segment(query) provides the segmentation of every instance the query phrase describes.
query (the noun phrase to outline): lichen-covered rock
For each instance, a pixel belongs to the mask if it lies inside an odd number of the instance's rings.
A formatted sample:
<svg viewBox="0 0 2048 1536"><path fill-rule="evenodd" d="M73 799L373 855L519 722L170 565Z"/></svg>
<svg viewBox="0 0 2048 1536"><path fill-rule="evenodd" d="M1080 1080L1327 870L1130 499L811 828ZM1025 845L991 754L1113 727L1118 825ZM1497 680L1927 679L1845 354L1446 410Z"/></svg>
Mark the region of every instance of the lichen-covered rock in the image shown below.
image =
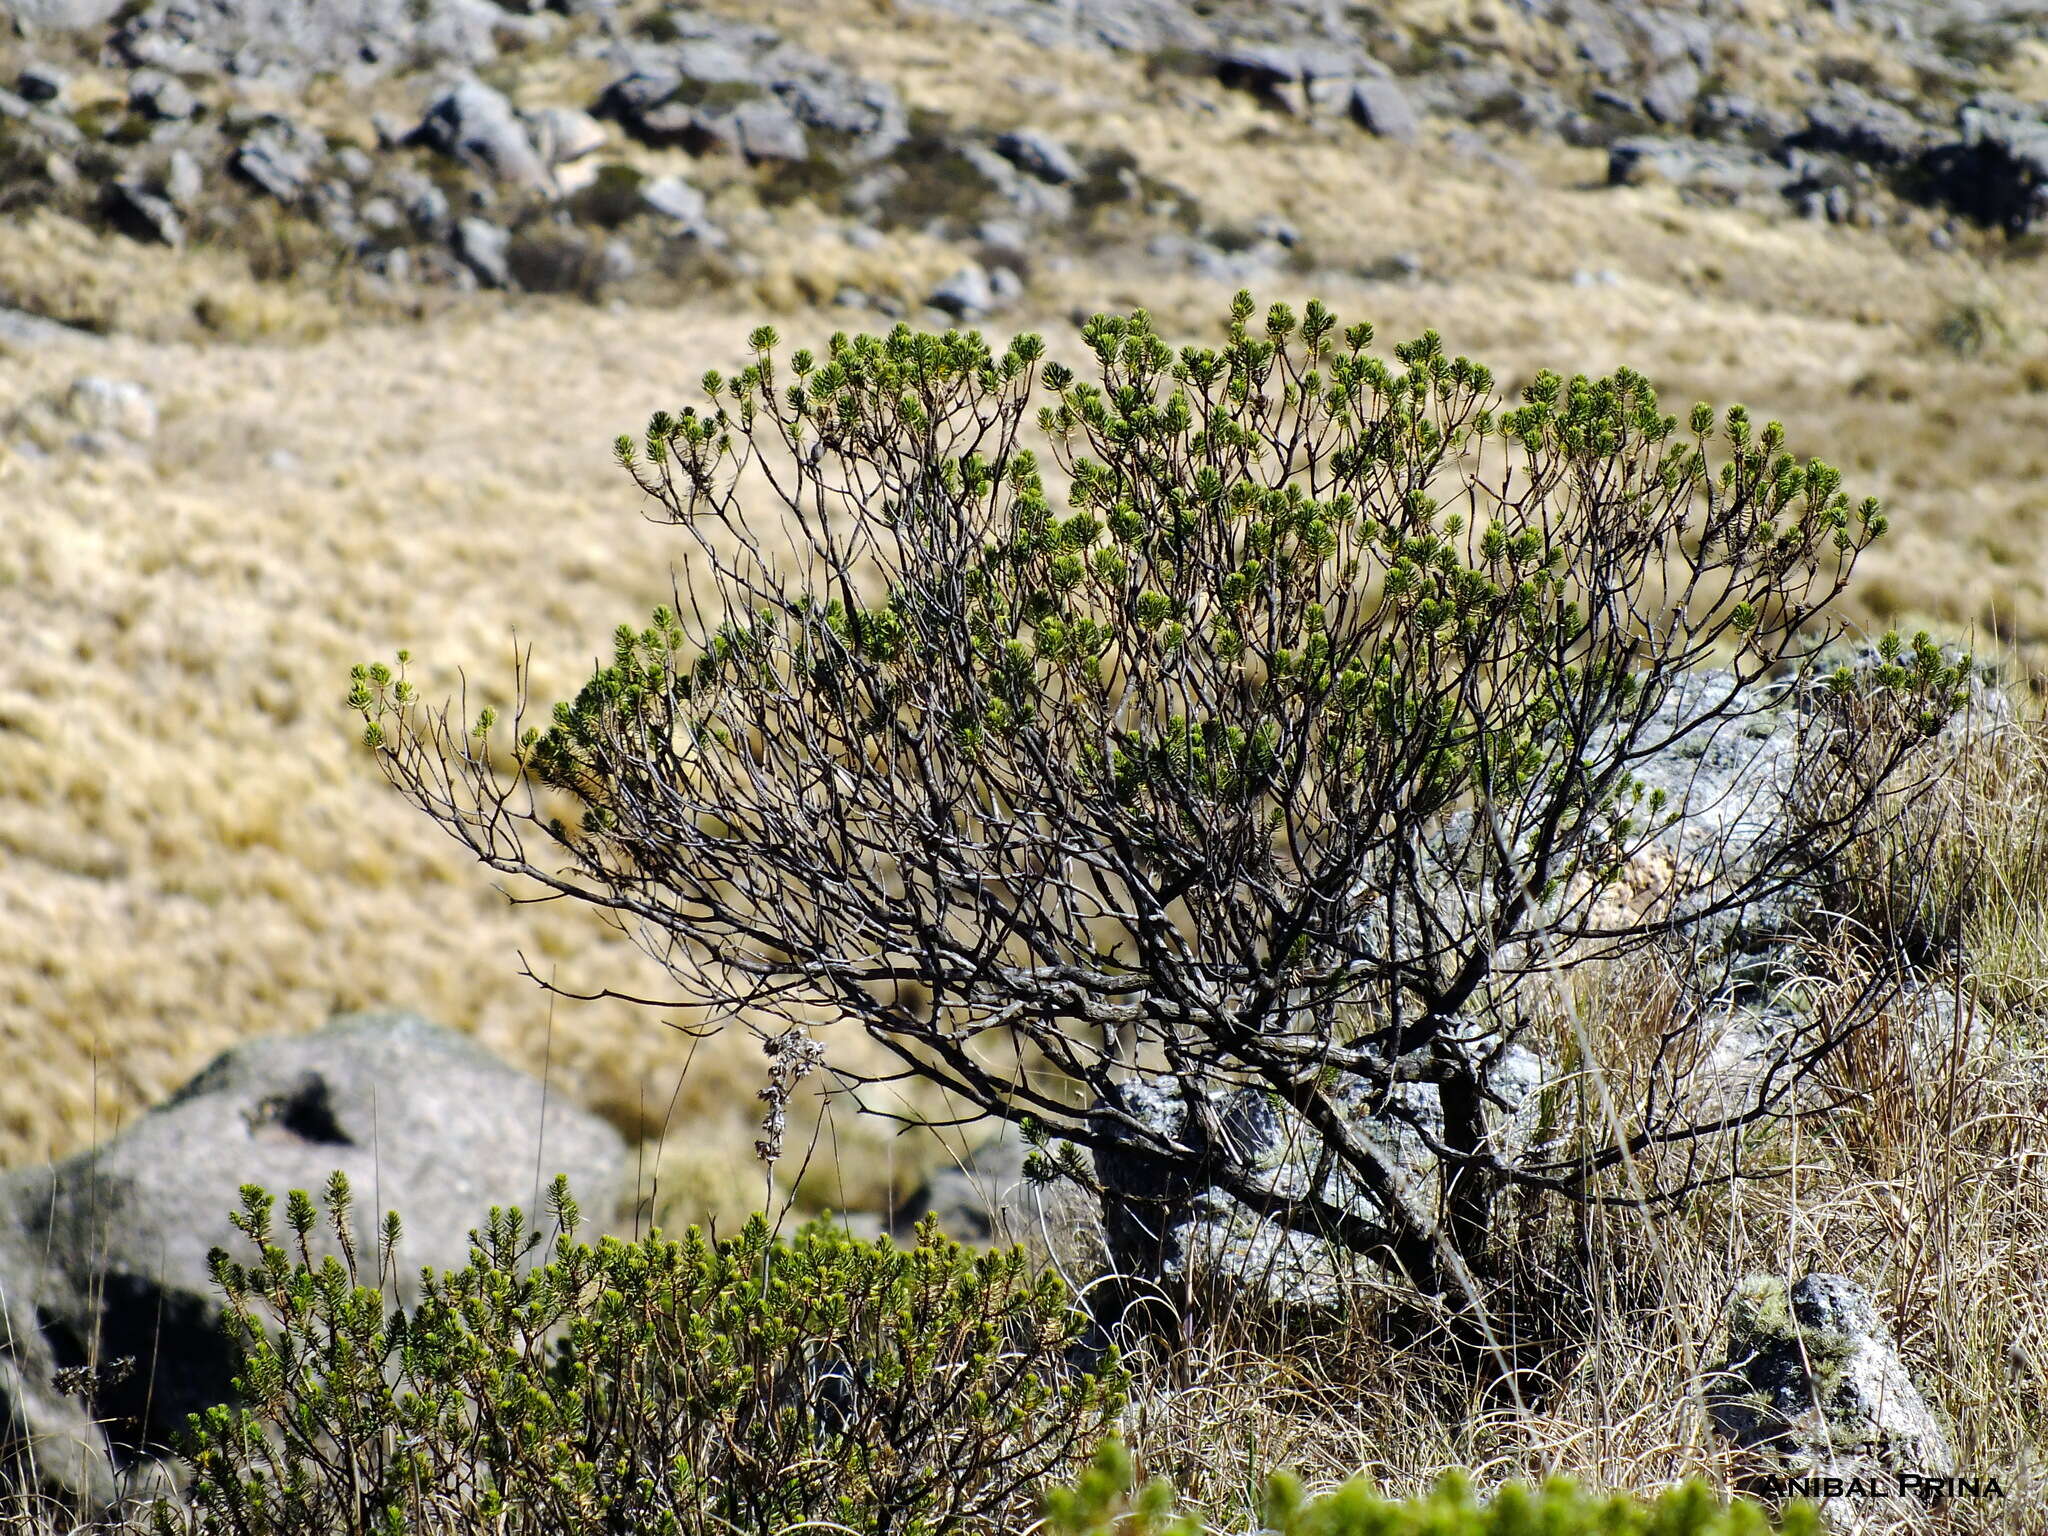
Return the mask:
<svg viewBox="0 0 2048 1536"><path fill-rule="evenodd" d="M1909 1515L1917 1511L1913 1497L1898 1494L1900 1473L1936 1479L1955 1475L1955 1460L1948 1434L1919 1391L1867 1292L1852 1280L1832 1274L1811 1274L1789 1288L1779 1276L1753 1276L1737 1288L1729 1307L1728 1359L1708 1381L1709 1406L1719 1432L1755 1459L1755 1476L1832 1477L1882 1488L1880 1494L1845 1494L1825 1501L1822 1513L1837 1525L1863 1515Z"/></svg>
<svg viewBox="0 0 2048 1536"><path fill-rule="evenodd" d="M292 1188L318 1193L339 1168L355 1190L356 1244L374 1284L382 1212L396 1208L405 1224L396 1277L402 1297L415 1298L420 1267L459 1268L468 1263L468 1235L495 1205L536 1212L535 1183L564 1172L593 1229L611 1230L630 1191L630 1165L619 1133L458 1034L409 1013L340 1015L316 1032L254 1040L232 1049L109 1142L64 1162L0 1175L0 1482L30 1464L43 1491L94 1510L162 1484L166 1453L187 1414L227 1400L234 1366L206 1256L216 1246L247 1256L229 1221L244 1182L264 1184L279 1201ZM59 1370L108 1367L132 1360L126 1375L73 1397L57 1390ZM315 1257L338 1250L322 1227Z"/></svg>
<svg viewBox="0 0 2048 1536"><path fill-rule="evenodd" d="M1165 1176L1137 1152L1096 1151L1096 1175L1110 1196L1107 1233L1111 1258L1120 1272L1157 1285L1168 1294L1222 1288L1284 1311L1332 1310L1342 1306L1358 1277L1384 1281L1385 1273L1369 1260L1311 1232L1296 1230L1255 1211L1221 1189ZM1321 1201L1371 1224L1384 1223L1380 1209L1353 1175L1320 1156L1320 1141L1298 1115L1255 1086L1219 1086L1207 1092L1221 1143L1209 1144L1179 1085L1135 1080L1122 1086L1118 1108L1157 1135L1254 1176L1275 1199L1291 1202ZM1337 1085L1333 1095L1340 1109L1379 1153L1401 1199L1424 1225L1433 1223L1441 1191L1441 1165L1426 1143L1443 1135L1443 1112L1434 1083L1401 1083L1384 1102L1375 1102L1369 1087L1355 1079ZM1544 1121L1541 1088L1552 1075L1538 1056L1519 1045L1500 1050L1486 1081L1501 1103L1490 1115L1490 1130L1502 1155L1515 1156L1556 1134ZM1098 1123L1114 1131L1117 1122L1098 1108Z"/></svg>

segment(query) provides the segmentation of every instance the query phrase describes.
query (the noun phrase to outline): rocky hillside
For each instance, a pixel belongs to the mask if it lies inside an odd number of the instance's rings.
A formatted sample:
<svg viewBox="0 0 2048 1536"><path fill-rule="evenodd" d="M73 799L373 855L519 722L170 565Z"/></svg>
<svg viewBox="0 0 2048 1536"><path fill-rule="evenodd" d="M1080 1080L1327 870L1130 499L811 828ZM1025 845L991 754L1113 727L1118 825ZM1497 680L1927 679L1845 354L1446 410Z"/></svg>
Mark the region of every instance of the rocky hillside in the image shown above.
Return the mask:
<svg viewBox="0 0 2048 1536"><path fill-rule="evenodd" d="M2048 635L2048 345L2041 241L2048 209L2048 4L1393 0L1367 7L1308 0L822 0L814 5L362 0L0 0L0 324L0 1048L25 1064L0 1087L0 1164L75 1151L242 1035L317 1022L331 1006L408 1006L477 1033L642 1136L670 1119L678 1041L625 1003L558 1004L554 1030L518 959L580 991L661 996L659 973L586 917L506 904L479 871L401 813L351 746L339 695L348 663L411 644L430 695L471 687L502 703L514 624L545 702L575 687L612 626L667 597L674 541L634 519L604 445L735 357L761 319L803 336L908 322L1045 329L1062 343L1080 314L1144 304L1168 330L1206 327L1239 285L1279 298L1318 292L1392 339L1431 325L1515 382L1537 368L1642 367L1674 398L1744 398L1895 507L1899 534L1871 563L1856 613L1920 617L2030 652ZM756 1062L706 1046L672 1116L694 1128L670 1188L690 1211L757 1199L744 1159ZM928 1158L840 1125L855 1183L902 1184Z"/></svg>

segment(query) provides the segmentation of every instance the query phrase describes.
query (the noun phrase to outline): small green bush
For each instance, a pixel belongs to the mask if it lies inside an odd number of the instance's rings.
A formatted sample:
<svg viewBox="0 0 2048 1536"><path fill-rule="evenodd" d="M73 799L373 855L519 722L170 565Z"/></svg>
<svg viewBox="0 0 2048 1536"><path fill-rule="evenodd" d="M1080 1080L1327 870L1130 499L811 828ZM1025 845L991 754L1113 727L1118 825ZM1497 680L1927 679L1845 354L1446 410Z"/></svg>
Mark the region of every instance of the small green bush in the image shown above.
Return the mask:
<svg viewBox="0 0 2048 1536"><path fill-rule="evenodd" d="M293 1190L286 1208L298 1262L271 1241L271 1196L252 1184L234 1221L261 1253L247 1268L216 1248L211 1259L243 1357L239 1405L192 1416L188 1456L195 1469L187 1530L248 1536L491 1530L497 1536L780 1531L807 1522L892 1536L987 1529L1027 1514L1043 1482L1078 1465L1121 1410L1125 1382L1114 1362L1095 1376L1066 1370L1062 1360L1085 1324L1056 1277L1030 1273L1020 1252L975 1256L927 1225L908 1250L815 1224L783 1242L758 1215L737 1238L572 1244L577 1211L561 1178L549 1198L560 1239L549 1263L520 1268L544 1237L524 1232L521 1212L493 1209L467 1269L438 1278L423 1270L421 1298L410 1314L358 1280L346 1178L333 1175L324 1201L343 1256L312 1260L313 1200ZM401 1231L395 1212L384 1220L384 1274ZM156 1529L174 1531L180 1518L161 1506Z"/></svg>
<svg viewBox="0 0 2048 1536"><path fill-rule="evenodd" d="M1625 1494L1601 1496L1584 1492L1567 1480L1553 1480L1536 1489L1513 1483L1482 1504L1463 1474L1451 1473L1429 1495L1402 1503L1380 1499L1362 1482L1354 1482L1325 1497L1308 1500L1292 1479L1276 1478L1268 1490L1261 1525L1275 1536L1765 1536L1774 1530L1788 1536L1810 1536L1818 1529L1810 1506L1794 1505L1776 1526L1759 1506L1747 1500L1724 1506L1707 1487L1692 1481L1647 1503ZM1171 1490L1157 1481L1134 1493L1131 1461L1121 1446L1106 1444L1074 1487L1051 1491L1046 1500L1047 1536L1200 1536L1200 1520L1173 1512Z"/></svg>

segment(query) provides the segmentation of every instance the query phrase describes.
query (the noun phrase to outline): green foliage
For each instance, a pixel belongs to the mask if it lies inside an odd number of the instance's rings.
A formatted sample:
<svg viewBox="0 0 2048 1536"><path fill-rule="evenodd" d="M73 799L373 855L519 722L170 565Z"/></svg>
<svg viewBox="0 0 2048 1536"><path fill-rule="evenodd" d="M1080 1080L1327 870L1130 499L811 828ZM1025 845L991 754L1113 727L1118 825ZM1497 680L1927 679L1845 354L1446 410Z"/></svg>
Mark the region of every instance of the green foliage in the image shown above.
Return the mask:
<svg viewBox="0 0 2048 1536"><path fill-rule="evenodd" d="M1766 1536L1774 1530L1788 1536L1811 1536L1819 1529L1810 1506L1795 1504L1775 1526L1760 1507L1746 1500L1723 1506L1703 1484L1689 1483L1645 1502L1627 1495L1595 1496L1560 1478L1535 1489L1513 1483L1483 1503L1463 1476L1453 1472L1430 1495L1404 1502L1381 1500L1363 1481L1350 1484L1325 1497L1307 1500L1294 1480L1277 1477L1267 1490L1261 1523L1274 1536ZM1119 1445L1106 1444L1074 1487L1049 1491L1045 1503L1048 1536L1201 1536L1201 1521L1174 1512L1171 1490L1156 1482L1134 1493L1131 1461Z"/></svg>
<svg viewBox="0 0 2048 1536"><path fill-rule="evenodd" d="M271 1240L271 1196L247 1185L236 1221L260 1255L247 1267L217 1248L210 1257L244 1361L236 1386L244 1403L192 1416L187 1454L196 1471L189 1528L204 1535L269 1536L474 1529L524 1536L590 1531L649 1533L771 1532L809 1521L893 1535L984 1528L1025 1510L1043 1478L1069 1469L1106 1432L1122 1405L1123 1375L1114 1362L1094 1377L1066 1369L1063 1357L1084 1324L1055 1276L1031 1274L1020 1251L974 1256L927 1225L912 1248L856 1241L825 1223L778 1241L758 1215L737 1238L572 1243L578 1213L560 1177L549 1196L557 1239L548 1263L522 1266L544 1237L495 1207L464 1271L423 1278L417 1306L385 1308L382 1290L359 1283L346 1178L336 1173L324 1201L342 1256L312 1260L313 1202L293 1190L286 1215L297 1260ZM400 1234L395 1212L382 1234L386 1273ZM177 1528L166 1507L158 1531Z"/></svg>

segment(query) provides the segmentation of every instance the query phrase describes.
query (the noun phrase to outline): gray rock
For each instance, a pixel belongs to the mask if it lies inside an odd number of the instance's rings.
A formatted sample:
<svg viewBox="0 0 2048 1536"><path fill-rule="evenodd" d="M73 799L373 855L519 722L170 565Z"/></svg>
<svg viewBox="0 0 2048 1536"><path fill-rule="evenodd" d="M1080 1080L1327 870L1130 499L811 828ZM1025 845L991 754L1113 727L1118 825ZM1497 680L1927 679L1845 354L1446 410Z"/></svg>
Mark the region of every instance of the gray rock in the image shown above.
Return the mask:
<svg viewBox="0 0 2048 1536"><path fill-rule="evenodd" d="M183 121L196 115L200 105L197 97L181 80L160 70L140 69L130 77L128 98L130 107L144 117L153 121Z"/></svg>
<svg viewBox="0 0 2048 1536"><path fill-rule="evenodd" d="M1859 1478L1896 1490L1899 1472L1952 1476L1956 1464L1950 1438L1921 1395L1866 1290L1843 1276L1816 1273L1789 1287L1779 1276L1759 1275L1744 1281L1730 1301L1728 1358L1708 1381L1708 1404L1718 1430L1769 1470L1757 1475ZM1851 1523L1859 1517L1924 1517L1925 1510L1911 1497L1846 1495L1824 1501L1821 1514L1833 1525Z"/></svg>
<svg viewBox="0 0 2048 1536"><path fill-rule="evenodd" d="M725 115L738 150L752 165L772 161L803 161L810 152L806 133L796 114L781 101L765 99L741 103Z"/></svg>
<svg viewBox="0 0 2048 1536"><path fill-rule="evenodd" d="M482 286L501 289L513 285L509 262L510 234L504 227L477 217L467 217L457 221L452 246L455 256Z"/></svg>
<svg viewBox="0 0 2048 1536"><path fill-rule="evenodd" d="M68 86L70 77L66 72L56 66L40 61L31 61L21 69L16 81L16 89L23 98L32 103L42 104L58 101Z"/></svg>
<svg viewBox="0 0 2048 1536"><path fill-rule="evenodd" d="M999 303L990 275L980 264L970 264L954 273L933 290L928 299L930 304L956 320L972 320L992 313Z"/></svg>
<svg viewBox="0 0 2048 1536"><path fill-rule="evenodd" d="M1712 144L1694 139L1638 136L1620 139L1609 146L1608 177L1609 185L1636 185L1664 182L1720 200L1737 200L1747 196L1781 195L1796 177L1785 165L1759 152L1729 145Z"/></svg>
<svg viewBox="0 0 2048 1536"><path fill-rule="evenodd" d="M176 207L189 212L195 207L204 188L204 177L196 156L184 148L173 149L168 159L162 185L164 194Z"/></svg>
<svg viewBox="0 0 2048 1536"><path fill-rule="evenodd" d="M17 309L0 306L0 344L11 348L30 349L50 344L77 341L96 343L101 339L93 333Z"/></svg>
<svg viewBox="0 0 2048 1536"><path fill-rule="evenodd" d="M404 221L404 215L394 200L381 196L368 199L357 209L357 215L365 228L376 234L389 234L399 229Z"/></svg>
<svg viewBox="0 0 2048 1536"><path fill-rule="evenodd" d="M947 1234L962 1242L1006 1247L1015 1244L1056 1265L1069 1281L1079 1285L1102 1271L1108 1260L1098 1200L1067 1178L1037 1184L1025 1178L1025 1163L1032 1150L1014 1125L1006 1124L957 1162L943 1165L888 1218L887 1230L902 1241L929 1215Z"/></svg>
<svg viewBox="0 0 2048 1536"><path fill-rule="evenodd" d="M147 388L133 381L90 375L75 380L66 394L66 413L84 429L144 442L154 436L158 425L157 408Z"/></svg>
<svg viewBox="0 0 2048 1536"><path fill-rule="evenodd" d="M231 75L288 89L301 88L314 74L333 73L356 85L402 69L434 64L481 65L495 57L494 29L506 18L489 0L437 0L424 5L405 0L148 0L116 29L109 44L115 56L133 67L151 66L190 76Z"/></svg>
<svg viewBox="0 0 2048 1536"><path fill-rule="evenodd" d="M880 157L901 142L907 132L907 115L892 88L867 80L786 43L771 29L690 12L673 12L667 19L679 40L666 48L641 47L623 53L624 70L607 86L596 107L597 116L615 118L635 137L660 146L679 145L699 154L713 147L739 151L753 160L806 158L819 147L808 142L811 132L826 136L825 151L863 161Z"/></svg>
<svg viewBox="0 0 2048 1536"><path fill-rule="evenodd" d="M406 141L430 147L499 180L539 192L553 188L549 171L510 104L502 94L472 77L460 81L437 97Z"/></svg>
<svg viewBox="0 0 2048 1536"><path fill-rule="evenodd" d="M374 1285L383 1210L398 1209L405 1226L394 1279L403 1300L417 1300L419 1268L456 1269L468 1263L468 1237L494 1205L535 1210L534 1183L564 1172L595 1230L613 1230L632 1177L621 1138L608 1125L550 1095L542 1127L543 1086L458 1035L410 1014L340 1015L314 1033L250 1041L223 1054L169 1099L102 1146L61 1163L0 1175L0 1427L0 1468L12 1468L29 1449L45 1492L97 1511L165 1476L164 1450L189 1414L228 1400L235 1364L206 1255L218 1245L245 1262L254 1256L229 1224L242 1182L262 1183L277 1199L280 1228L286 1190L322 1191L333 1169L346 1172L355 1194L355 1241ZM132 1359L131 1373L80 1398L58 1395L52 1382L59 1368L108 1365ZM339 1252L324 1221L313 1236L316 1258Z"/></svg>
<svg viewBox="0 0 2048 1536"><path fill-rule="evenodd" d="M602 149L608 140L604 126L589 114L575 109L557 106L544 108L527 116L532 142L541 159L551 167L574 162Z"/></svg>
<svg viewBox="0 0 2048 1536"><path fill-rule="evenodd" d="M1342 1308L1355 1280L1387 1278L1370 1260L1308 1232L1270 1220L1219 1189L1163 1177L1139 1154L1096 1151L1096 1174L1108 1195L1106 1239L1115 1269L1178 1293L1183 1287L1215 1288L1284 1310L1313 1311ZM1260 1088L1220 1085L1203 1089L1222 1138L1220 1146L1207 1144L1181 1084L1143 1081L1121 1085L1121 1110L1162 1139L1211 1155L1260 1180L1270 1195L1285 1202L1319 1200L1372 1224L1384 1216L1355 1177L1318 1159L1319 1141L1293 1111L1282 1107ZM1332 1090L1339 1108L1378 1154L1399 1199L1425 1226L1434 1223L1442 1172L1423 1135L1440 1138L1445 1124L1435 1084L1400 1083L1384 1104L1374 1104L1367 1086L1353 1078ZM1558 1134L1556 1126L1542 1126L1540 1090L1550 1071L1532 1052L1512 1044L1499 1051L1487 1082L1501 1103L1488 1114L1501 1155L1515 1157ZM1136 1146L1139 1142L1098 1104L1098 1124Z"/></svg>
<svg viewBox="0 0 2048 1536"><path fill-rule="evenodd" d="M31 28L52 31L75 31L100 26L121 10L127 0L7 0L6 12Z"/></svg>
<svg viewBox="0 0 2048 1536"><path fill-rule="evenodd" d="M651 179L642 184L639 190L640 202L651 211L681 226L696 227L704 222L707 205L702 191L679 177L671 175Z"/></svg>
<svg viewBox="0 0 2048 1536"><path fill-rule="evenodd" d="M1349 100L1349 110L1354 121L1373 134L1406 142L1416 141L1420 133L1420 121L1405 92L1392 79L1362 79L1352 85Z"/></svg>
<svg viewBox="0 0 2048 1536"><path fill-rule="evenodd" d="M304 193L313 178L317 161L325 155L325 143L318 135L288 119L266 117L252 130L228 160L231 172L281 202L293 203Z"/></svg>
<svg viewBox="0 0 2048 1536"><path fill-rule="evenodd" d="M105 216L116 229L133 239L176 247L182 244L184 230L179 211L170 199L137 182L125 179L109 184L102 205Z"/></svg>
<svg viewBox="0 0 2048 1536"><path fill-rule="evenodd" d="M1932 129L1903 108L1878 98L1848 82L1835 81L1825 99L1809 107L1807 128L1787 141L1792 147L1834 153L1877 165L1900 165L1930 146L1937 137Z"/></svg>
<svg viewBox="0 0 2048 1536"><path fill-rule="evenodd" d="M427 176L407 168L393 176L391 185L415 231L426 238L442 238L452 231L452 210L446 193Z"/></svg>
<svg viewBox="0 0 2048 1536"><path fill-rule="evenodd" d="M1057 140L1046 134L1027 128L1003 133L993 142L996 152L1024 173L1041 181L1061 187L1083 180L1083 170L1071 152Z"/></svg>
<svg viewBox="0 0 2048 1536"><path fill-rule="evenodd" d="M1655 122L1668 127L1682 126L1689 122L1704 79L1699 67L1689 59L1680 59L1658 71L1645 85L1642 96L1644 109Z"/></svg>

